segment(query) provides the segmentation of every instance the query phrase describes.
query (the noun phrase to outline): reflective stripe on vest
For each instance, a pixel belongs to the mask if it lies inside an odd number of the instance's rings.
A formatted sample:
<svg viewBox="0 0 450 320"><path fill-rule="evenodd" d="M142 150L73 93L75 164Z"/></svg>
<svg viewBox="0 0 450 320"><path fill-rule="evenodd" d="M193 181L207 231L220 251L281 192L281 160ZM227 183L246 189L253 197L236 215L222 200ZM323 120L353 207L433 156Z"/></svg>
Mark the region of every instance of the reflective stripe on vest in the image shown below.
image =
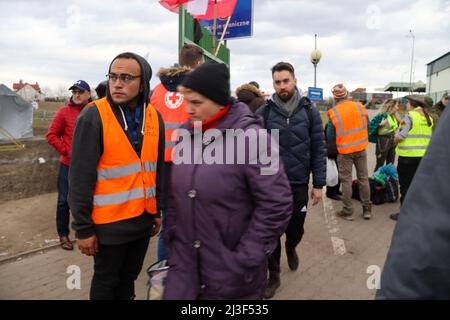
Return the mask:
<svg viewBox="0 0 450 320"><path fill-rule="evenodd" d="M328 114L336 130L336 142L337 148L340 154L347 154L362 151L368 146L367 115L366 108L358 103L350 101L346 101L341 103L340 103L328 111Z"/></svg>
<svg viewBox="0 0 450 320"><path fill-rule="evenodd" d="M396 151L399 156L406 157L423 157L430 142L432 135L432 126L428 126L428 124L425 116L416 111L410 111L409 114L412 120L412 127L407 136L404 140L400 141L397 146Z"/></svg>
<svg viewBox="0 0 450 320"><path fill-rule="evenodd" d="M398 123L392 116L388 114L386 120L387 118L387 125L384 126L379 129L378 132L379 135L388 135L394 133L398 128Z"/></svg>
<svg viewBox="0 0 450 320"><path fill-rule="evenodd" d="M155 87L150 101L160 113L165 123L165 162L172 162L172 154L175 143L172 138L172 133L182 125L189 117L186 107L187 103L183 96L178 93L168 91L161 83Z"/></svg>
<svg viewBox="0 0 450 320"><path fill-rule="evenodd" d="M98 109L102 123L103 135L103 152L97 166L97 180L94 192L92 218L95 224L102 224L111 223L136 217L146 212L150 214L156 214L156 176L158 155L159 125L158 117L155 108L151 105L147 106L142 146L141 157L136 154L129 140L106 99L95 100L95 105Z"/></svg>

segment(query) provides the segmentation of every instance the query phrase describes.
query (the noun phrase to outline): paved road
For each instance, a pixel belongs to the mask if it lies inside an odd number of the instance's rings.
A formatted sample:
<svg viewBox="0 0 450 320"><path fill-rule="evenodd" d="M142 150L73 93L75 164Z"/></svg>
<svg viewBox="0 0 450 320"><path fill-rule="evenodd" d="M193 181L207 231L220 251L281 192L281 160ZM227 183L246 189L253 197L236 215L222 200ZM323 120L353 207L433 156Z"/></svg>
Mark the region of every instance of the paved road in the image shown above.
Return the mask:
<svg viewBox="0 0 450 320"><path fill-rule="evenodd" d="M353 222L336 218L334 211L338 211L341 206L340 202L325 199L324 203L310 208L305 226L305 235L297 250L300 258L300 269L296 272L291 272L287 266L284 250L282 257L281 285L274 299L373 299L375 290L367 288L367 283L370 276L367 272L371 266L383 267L395 223L389 219L389 214L396 211L398 204L384 204L380 206L373 206L373 219L365 222L360 215ZM0 264L0 299L87 299L92 272L93 260L82 255L77 251L67 252L58 248L26 257L18 261ZM155 259L156 241L152 239L142 273L136 283L137 299L146 299L146 280L145 267L150 265ZM67 273L68 266L79 266L81 273L81 289L68 290L66 283L71 274ZM369 173L374 166L374 146L372 143L369 147ZM355 201L355 208L360 209L361 205Z"/></svg>

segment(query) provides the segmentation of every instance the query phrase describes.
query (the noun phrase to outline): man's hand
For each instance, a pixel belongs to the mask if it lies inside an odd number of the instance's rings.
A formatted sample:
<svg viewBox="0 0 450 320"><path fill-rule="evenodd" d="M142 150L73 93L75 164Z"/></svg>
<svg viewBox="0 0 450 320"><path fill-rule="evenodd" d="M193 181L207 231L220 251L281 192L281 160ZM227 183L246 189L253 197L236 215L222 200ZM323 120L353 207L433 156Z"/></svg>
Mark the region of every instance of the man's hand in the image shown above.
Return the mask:
<svg viewBox="0 0 450 320"><path fill-rule="evenodd" d="M311 198L313 201L313 206L317 204L321 201L322 197L322 189L313 188L311 192Z"/></svg>
<svg viewBox="0 0 450 320"><path fill-rule="evenodd" d="M160 229L161 223L161 218L154 218L154 222L153 229L151 235L151 237L153 237L158 234Z"/></svg>
<svg viewBox="0 0 450 320"><path fill-rule="evenodd" d="M85 239L78 239L77 241L79 250L84 254L88 256L94 256L98 251L98 241L96 236L95 235Z"/></svg>

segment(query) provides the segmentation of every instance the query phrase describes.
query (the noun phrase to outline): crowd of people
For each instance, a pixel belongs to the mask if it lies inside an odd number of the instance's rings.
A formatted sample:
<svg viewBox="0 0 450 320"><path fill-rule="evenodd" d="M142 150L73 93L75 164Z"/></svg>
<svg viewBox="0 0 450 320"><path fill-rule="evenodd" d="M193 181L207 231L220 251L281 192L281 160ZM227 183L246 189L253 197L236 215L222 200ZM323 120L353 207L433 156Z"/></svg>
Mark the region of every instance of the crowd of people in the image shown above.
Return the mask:
<svg viewBox="0 0 450 320"><path fill-rule="evenodd" d="M73 93L69 103L58 111L47 133L48 142L61 154L58 178L57 227L62 249L73 250L69 229L70 212L79 250L94 259L94 272L90 293L90 299L131 299L135 297L134 283L142 269L150 238L158 236L158 260L166 260L169 266L163 299L270 299L275 295L280 283L281 236L285 234L284 248L290 270L297 271L300 265L297 249L303 237L309 201L315 206L322 200L322 188L327 186L327 157L337 161L340 185L328 186L327 197L342 201L342 209L335 214L348 221L355 218L352 197L352 167L356 168L362 206L361 215L366 221L372 218L371 197L368 175L367 148L371 136L376 140L377 169L387 163L394 163L397 154L402 205L431 139L436 122L448 103L448 95L436 106L425 96L408 95L407 115L402 119L398 118L398 101L394 99L385 102L378 116L370 121L365 106L350 99L344 83L336 84L332 90L334 102L328 113L329 120L324 129L320 112L301 90L292 64L285 62L276 63L271 70L274 93L267 100L254 80L237 88L235 98L231 94L229 69L226 65L205 60L201 48L186 44L180 51L178 64L158 70L159 84L150 91L151 66L142 56L127 52L114 57L109 67L107 79L96 87L97 99L92 102L90 85L81 79L68 89ZM262 161L261 154L277 155L281 160L271 174L262 174L268 165ZM270 133L264 144L259 133L264 129ZM228 143L236 140L244 141L242 145ZM218 160L210 163L205 158Z"/></svg>

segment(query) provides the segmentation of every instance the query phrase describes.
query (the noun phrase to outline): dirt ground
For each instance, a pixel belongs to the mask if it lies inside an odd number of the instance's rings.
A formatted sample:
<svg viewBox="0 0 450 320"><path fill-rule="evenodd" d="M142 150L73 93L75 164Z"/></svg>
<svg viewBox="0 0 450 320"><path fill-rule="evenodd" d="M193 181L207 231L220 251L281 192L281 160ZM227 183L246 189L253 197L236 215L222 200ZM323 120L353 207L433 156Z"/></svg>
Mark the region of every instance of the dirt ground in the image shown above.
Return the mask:
<svg viewBox="0 0 450 320"><path fill-rule="evenodd" d="M33 140L28 140L24 142L26 147L22 150L12 151L0 151L0 203L8 201L31 197L37 195L56 191L56 180L59 163L59 156L55 150L47 144L46 140L42 138L36 138ZM0 210L0 217L2 213Z"/></svg>
<svg viewBox="0 0 450 320"><path fill-rule="evenodd" d="M48 193L28 198L0 203L0 217L2 222L0 225L0 260L30 250L46 247L52 244L58 243L58 239L55 220L56 210L56 203L57 193Z"/></svg>
<svg viewBox="0 0 450 320"><path fill-rule="evenodd" d="M59 154L45 141L45 135L55 112L64 103L58 102L43 102L34 113L34 121L33 126L34 138L20 141L20 143L25 145L25 149L10 151L0 151L0 218L2 222L0 226L0 260L22 252L47 246L54 243L57 237L55 223L57 170L59 165Z"/></svg>

